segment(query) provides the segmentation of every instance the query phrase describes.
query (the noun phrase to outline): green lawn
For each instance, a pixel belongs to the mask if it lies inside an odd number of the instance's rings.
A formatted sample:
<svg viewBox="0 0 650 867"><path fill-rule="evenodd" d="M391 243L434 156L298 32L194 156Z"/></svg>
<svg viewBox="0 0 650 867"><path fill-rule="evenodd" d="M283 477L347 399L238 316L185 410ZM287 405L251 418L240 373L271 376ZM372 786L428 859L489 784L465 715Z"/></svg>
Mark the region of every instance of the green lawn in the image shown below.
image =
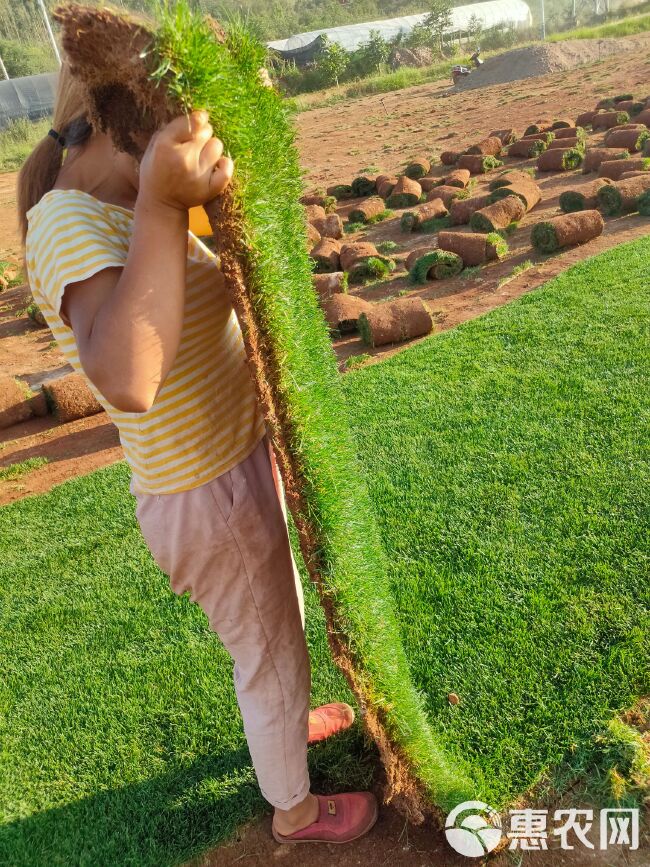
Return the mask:
<svg viewBox="0 0 650 867"><path fill-rule="evenodd" d="M556 781L593 766L604 798L608 764L625 773L634 754L620 737L596 741L614 714L650 687L643 677L648 669L648 338L650 238L589 260L520 300L373 366L347 374L344 381L359 450L391 565L390 574L409 662L441 747L469 764L485 799L501 806L547 774ZM253 781L232 688L230 663L197 608L171 594L136 531L125 467L118 466L56 488L52 493L0 509L0 810L0 862L16 867L176 865L218 841L264 807ZM357 731L311 752L316 783L340 788L365 785L373 757ZM311 591L307 601L315 702L348 694L329 660L320 611ZM455 708L446 701L451 690L462 698ZM551 771L566 756L560 776Z"/></svg>

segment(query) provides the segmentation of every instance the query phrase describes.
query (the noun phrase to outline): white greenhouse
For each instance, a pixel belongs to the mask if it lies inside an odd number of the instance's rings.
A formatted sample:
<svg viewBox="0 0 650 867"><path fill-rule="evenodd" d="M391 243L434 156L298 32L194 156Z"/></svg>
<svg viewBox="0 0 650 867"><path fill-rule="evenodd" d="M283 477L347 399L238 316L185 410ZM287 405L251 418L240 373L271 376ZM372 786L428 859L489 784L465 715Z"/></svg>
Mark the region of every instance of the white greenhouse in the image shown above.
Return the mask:
<svg viewBox="0 0 650 867"><path fill-rule="evenodd" d="M287 39L268 42L268 46L287 59L293 59L300 63L310 61L317 52L323 37L339 45L348 51L353 51L368 40L372 31L378 32L385 40L390 41L401 33L405 35L427 18L427 13L420 14L311 31L292 36ZM470 20L473 16L480 21L485 29L499 25L516 28L527 28L532 26L532 15L529 7L524 0L487 0L487 2L459 6L452 9L452 23L448 30L449 34L459 34L467 32Z"/></svg>

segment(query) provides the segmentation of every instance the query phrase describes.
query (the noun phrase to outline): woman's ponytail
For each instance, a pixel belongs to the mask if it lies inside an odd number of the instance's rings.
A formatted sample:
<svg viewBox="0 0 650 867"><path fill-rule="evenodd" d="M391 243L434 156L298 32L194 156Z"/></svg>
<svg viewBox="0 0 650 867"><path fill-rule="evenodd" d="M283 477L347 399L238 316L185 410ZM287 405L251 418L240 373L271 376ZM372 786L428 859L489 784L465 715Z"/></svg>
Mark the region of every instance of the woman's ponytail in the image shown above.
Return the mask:
<svg viewBox="0 0 650 867"><path fill-rule="evenodd" d="M72 77L68 64L64 63L60 71L52 126L52 130L34 149L21 168L18 179L17 189L18 215L23 244L27 233L27 212L38 203L43 196L53 188L62 165L65 149L71 146L82 144L91 136L92 128L85 116L83 91L79 83Z"/></svg>

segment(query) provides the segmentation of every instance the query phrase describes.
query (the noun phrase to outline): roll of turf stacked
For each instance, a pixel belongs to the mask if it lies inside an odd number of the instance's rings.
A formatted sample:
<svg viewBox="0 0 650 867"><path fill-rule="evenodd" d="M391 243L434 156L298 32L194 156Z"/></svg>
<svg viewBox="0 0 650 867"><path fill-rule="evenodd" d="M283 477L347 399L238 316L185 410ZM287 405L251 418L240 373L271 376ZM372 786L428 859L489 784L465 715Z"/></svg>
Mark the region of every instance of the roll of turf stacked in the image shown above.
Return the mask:
<svg viewBox="0 0 650 867"><path fill-rule="evenodd" d="M582 127L584 128L592 126L593 120L597 113L598 112L594 110L581 113L576 119L575 123L576 127Z"/></svg>
<svg viewBox="0 0 650 867"><path fill-rule="evenodd" d="M409 232L418 230L423 231L430 231L440 226L442 221L448 216L448 211L443 201L438 198L419 206L416 210L404 212L401 219L400 226L402 231Z"/></svg>
<svg viewBox="0 0 650 867"><path fill-rule="evenodd" d="M611 111L600 112L595 115L592 121L592 126L593 130L604 129L608 129L629 122L630 118L627 112L613 110Z"/></svg>
<svg viewBox="0 0 650 867"><path fill-rule="evenodd" d="M552 119L543 119L529 125L524 132L524 137L550 131L552 124Z"/></svg>
<svg viewBox="0 0 650 867"><path fill-rule="evenodd" d="M440 158L441 163L448 166L456 164L458 160L462 155L462 152L452 151L445 151L441 153Z"/></svg>
<svg viewBox="0 0 650 867"><path fill-rule="evenodd" d="M599 206L606 215L613 216L624 213L630 213L637 210L639 198L650 188L650 172L645 175L639 175L604 186L597 192Z"/></svg>
<svg viewBox="0 0 650 867"><path fill-rule="evenodd" d="M495 130L490 133L489 138L498 138L504 146L512 143L517 140L518 136L514 128L505 128L503 129Z"/></svg>
<svg viewBox="0 0 650 867"><path fill-rule="evenodd" d="M468 224L473 213L491 204L491 194L487 193L462 200L454 200L449 207L450 221L452 225L463 225Z"/></svg>
<svg viewBox="0 0 650 867"><path fill-rule="evenodd" d="M361 198L373 195L376 191L376 184L375 179L365 176L359 176L352 181L351 187L353 196Z"/></svg>
<svg viewBox="0 0 650 867"><path fill-rule="evenodd" d="M348 215L349 222L354 223L369 223L375 221L386 212L386 205L383 199L378 196L371 196L351 210Z"/></svg>
<svg viewBox="0 0 650 867"><path fill-rule="evenodd" d="M387 206L392 209L402 209L412 207L419 203L422 196L422 188L417 181L401 175L386 202Z"/></svg>
<svg viewBox="0 0 650 867"><path fill-rule="evenodd" d="M568 129L574 128L574 122L570 118L566 117L562 117L554 120L550 127L551 131L555 132L559 130Z"/></svg>
<svg viewBox="0 0 650 867"><path fill-rule="evenodd" d="M629 158L629 151L613 148L590 148L585 153L582 168L583 173L588 173L598 171L602 162L617 159L625 159Z"/></svg>
<svg viewBox="0 0 650 867"><path fill-rule="evenodd" d="M572 148L577 148L583 151L584 149L584 144L583 140L576 136L564 138L554 139L548 146L549 150Z"/></svg>
<svg viewBox="0 0 650 867"><path fill-rule="evenodd" d="M519 197L510 195L483 208L473 213L470 219L470 227L476 232L487 234L508 228L513 223L519 222L525 214L525 205Z"/></svg>
<svg viewBox="0 0 650 867"><path fill-rule="evenodd" d="M414 688L394 613L386 563L370 503L358 465L328 331L311 282L311 269L305 246L301 172L288 110L278 93L262 84L259 74L267 50L235 24L221 42L202 15L193 15L184 1L165 8L162 26L153 34L148 27L96 7L67 6L57 10L64 47L75 75L87 86L90 116L110 133L118 149L140 156L142 139L186 109L199 105L208 110L213 127L236 162L235 181L209 208L224 281L241 324L251 372L285 484L285 490L309 573L319 589L333 655L363 707L363 723L377 744L387 775L387 795L416 822L437 803L445 810L476 795L477 785L469 779L461 759L453 758L435 740L418 691Z"/></svg>
<svg viewBox="0 0 650 867"><path fill-rule="evenodd" d="M484 156L480 155L464 154L457 162L457 168L466 169L473 175L486 173L495 168L502 166L504 163L495 156L490 155Z"/></svg>
<svg viewBox="0 0 650 867"><path fill-rule="evenodd" d="M510 145L507 152L508 156L528 159L538 156L546 150L548 146L548 142L545 137L534 137L532 138L523 138Z"/></svg>
<svg viewBox="0 0 650 867"><path fill-rule="evenodd" d="M363 312L359 317L358 325L362 338L366 344L375 347L404 341L429 334L433 327L433 320L424 302L419 298L403 298L392 302L375 305L369 310Z"/></svg>
<svg viewBox="0 0 650 867"><path fill-rule="evenodd" d="M354 198L354 193L350 184L336 184L335 185L329 186L326 191L327 195L332 197L339 201Z"/></svg>
<svg viewBox="0 0 650 867"><path fill-rule="evenodd" d="M394 188L398 182L398 178L399 177L385 174L381 174L376 179L376 186L378 195L385 200L390 196Z"/></svg>
<svg viewBox="0 0 650 867"><path fill-rule="evenodd" d="M461 257L464 267L471 267L481 265L496 259L502 259L508 252L508 244L498 233L483 234L454 231L441 231L438 235L438 248L456 254Z"/></svg>
<svg viewBox="0 0 650 867"><path fill-rule="evenodd" d="M591 210L596 208L598 204L597 194L602 187L611 183L609 179L598 178L590 182L584 183L579 187L563 191L559 198L559 203L561 210L565 213L571 213L586 210Z"/></svg>
<svg viewBox="0 0 650 867"><path fill-rule="evenodd" d="M503 145L501 139L495 136L493 136L482 140L467 149L466 154L473 155L494 156L498 156L501 152Z"/></svg>
<svg viewBox="0 0 650 867"><path fill-rule="evenodd" d="M100 413L103 409L88 386L86 380L78 373L69 373L62 377L51 380L43 384L43 390L48 406L59 422L66 423Z"/></svg>
<svg viewBox="0 0 650 867"><path fill-rule="evenodd" d="M429 280L440 280L453 278L463 270L463 260L459 255L452 252L436 249L425 253L414 260L409 260L409 275L412 282L418 284L422 284Z"/></svg>
<svg viewBox="0 0 650 867"><path fill-rule="evenodd" d="M338 239L342 237L344 232L343 227L343 222L341 218L338 214L329 214L323 218L317 218L313 221L313 225L322 237Z"/></svg>
<svg viewBox="0 0 650 867"><path fill-rule="evenodd" d="M328 299L334 294L340 294L347 293L348 289L348 277L347 273L340 271L329 273L315 274L312 279L313 284L318 296L321 301Z"/></svg>
<svg viewBox="0 0 650 867"><path fill-rule="evenodd" d="M537 205L541 199L541 191L538 185L534 182L532 178L528 177L527 179L522 179L508 186L504 186L498 187L491 192L491 202L495 202L508 197L514 195L521 199L527 212Z"/></svg>
<svg viewBox="0 0 650 867"><path fill-rule="evenodd" d="M440 198L448 209L454 201L458 199L469 198L467 191L456 186L438 185L432 188L427 195L427 200L432 201Z"/></svg>
<svg viewBox="0 0 650 867"><path fill-rule="evenodd" d="M623 174L631 172L642 172L650 170L650 159L644 157L640 157L635 159L624 159L609 161L602 161L598 170L599 177L606 178L613 180L619 180Z"/></svg>
<svg viewBox="0 0 650 867"><path fill-rule="evenodd" d="M637 198L636 206L638 211L640 215L646 217L650 217L650 189L641 193Z"/></svg>
<svg viewBox="0 0 650 867"><path fill-rule="evenodd" d="M358 284L373 280L384 279L395 268L393 260L380 254L375 245L369 242L357 242L341 245L340 264L341 270L347 272L350 284Z"/></svg>
<svg viewBox="0 0 650 867"><path fill-rule="evenodd" d="M574 147L564 148L548 149L538 157L537 164L538 171L568 171L573 170L579 167L583 160L583 153L581 149Z"/></svg>
<svg viewBox="0 0 650 867"><path fill-rule="evenodd" d="M503 172L490 182L489 187L492 191L500 187L509 186L518 182L522 181L526 183L531 182L535 183L532 175L527 171L516 169L511 169Z"/></svg>
<svg viewBox="0 0 650 867"><path fill-rule="evenodd" d="M468 169L458 168L445 177L444 182L444 186L453 186L465 189L469 183L471 175Z"/></svg>
<svg viewBox="0 0 650 867"><path fill-rule="evenodd" d="M637 128L633 129L614 129L606 136L605 141L607 147L614 147L622 149L626 149L631 153L635 153L642 150L647 140L650 139L650 130Z"/></svg>
<svg viewBox="0 0 650 867"><path fill-rule="evenodd" d="M311 250L310 255L315 264L315 269L316 273L331 273L339 271L340 267L340 259L341 243L339 240L330 238L322 238Z"/></svg>
<svg viewBox="0 0 650 867"><path fill-rule="evenodd" d="M407 166L404 172L406 176L415 180L418 180L428 174L431 168L431 162L426 156L420 156L413 159Z"/></svg>
<svg viewBox="0 0 650 867"><path fill-rule="evenodd" d="M554 130L555 141L566 139L576 138L581 141L586 140L586 135L584 127L575 125L577 126L559 128Z"/></svg>
<svg viewBox="0 0 650 867"><path fill-rule="evenodd" d="M576 213L564 214L547 221L537 223L533 228L531 234L531 242L538 251L549 254L556 252L564 247L583 244L602 234L604 223L602 216L597 210L587 210Z"/></svg>

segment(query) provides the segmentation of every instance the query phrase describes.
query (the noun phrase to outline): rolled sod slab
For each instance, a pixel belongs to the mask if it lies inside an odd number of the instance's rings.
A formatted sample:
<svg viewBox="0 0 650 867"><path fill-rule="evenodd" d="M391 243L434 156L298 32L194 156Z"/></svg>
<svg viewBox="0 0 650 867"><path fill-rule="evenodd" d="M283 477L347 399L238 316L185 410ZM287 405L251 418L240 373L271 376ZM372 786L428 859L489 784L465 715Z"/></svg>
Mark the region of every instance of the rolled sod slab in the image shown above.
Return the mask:
<svg viewBox="0 0 650 867"><path fill-rule="evenodd" d="M573 120L568 117L561 117L554 120L550 127L551 131L556 131L562 129L567 129L574 128L575 125Z"/></svg>
<svg viewBox="0 0 650 867"><path fill-rule="evenodd" d="M443 201L445 207L450 208L452 202L458 199L462 199L467 198L467 192L459 187L443 185L439 185L431 189L427 195L427 201L434 201L435 199L439 199Z"/></svg>
<svg viewBox="0 0 650 867"><path fill-rule="evenodd" d="M645 173L642 171L627 171L620 176L619 180L626 180L632 177L636 177Z"/></svg>
<svg viewBox="0 0 650 867"><path fill-rule="evenodd" d="M631 93L626 92L613 97L613 103L618 107L620 103L633 100L635 96Z"/></svg>
<svg viewBox="0 0 650 867"><path fill-rule="evenodd" d="M510 195L505 198L490 204L486 207L473 213L470 219L470 227L475 232L487 234L507 228L511 223L520 221L526 212L524 204L520 198L514 195Z"/></svg>
<svg viewBox="0 0 650 867"><path fill-rule="evenodd" d="M332 197L339 201L354 198L354 193L350 184L338 184L328 187L326 191L327 195Z"/></svg>
<svg viewBox="0 0 650 867"><path fill-rule="evenodd" d="M409 252L404 264L407 271L410 271L417 260L437 249L433 243L430 243L425 246L421 246L414 249Z"/></svg>
<svg viewBox="0 0 650 867"><path fill-rule="evenodd" d="M325 209L320 205L315 204L305 205L305 212L306 218L308 222L312 222L317 219L325 219L327 215Z"/></svg>
<svg viewBox="0 0 650 867"><path fill-rule="evenodd" d="M608 161L601 162L598 173L599 177L606 178L614 181L619 180L624 173L633 172L642 172L650 170L650 159L645 157L634 158Z"/></svg>
<svg viewBox="0 0 650 867"><path fill-rule="evenodd" d="M469 170L472 175L484 174L503 165L503 162L493 155L477 155L465 154L457 161L457 167Z"/></svg>
<svg viewBox="0 0 650 867"><path fill-rule="evenodd" d="M351 186L354 197L365 197L373 195L376 191L376 183L375 179L364 175L356 178L352 181Z"/></svg>
<svg viewBox="0 0 650 867"><path fill-rule="evenodd" d="M638 211L640 215L646 217L650 217L650 190L646 190L640 194L637 198L636 205Z"/></svg>
<svg viewBox="0 0 650 867"><path fill-rule="evenodd" d="M497 234L483 234L454 231L441 231L438 235L438 248L459 255L463 261L464 267L472 267L484 264L494 259L501 259L507 254L508 250L507 242Z"/></svg>
<svg viewBox="0 0 650 867"><path fill-rule="evenodd" d="M564 213L572 213L585 210L591 210L597 208L598 204L597 194L602 187L612 183L609 179L601 178L598 178L582 184L575 189L569 189L562 192L559 198L559 206Z"/></svg>
<svg viewBox="0 0 650 867"><path fill-rule="evenodd" d="M321 238L321 241L310 251L310 257L315 261L315 270L318 274L338 272L341 268L340 263L341 241L331 238Z"/></svg>
<svg viewBox="0 0 650 867"><path fill-rule="evenodd" d="M338 214L330 214L323 218L314 220L312 224L318 230L322 237L337 239L342 238L344 233L343 222L341 218Z"/></svg>
<svg viewBox="0 0 650 867"><path fill-rule="evenodd" d="M581 149L573 147L567 148L548 149L544 153L540 154L537 160L537 167L539 171L570 171L579 167L583 160L583 153Z"/></svg>
<svg viewBox="0 0 650 867"><path fill-rule="evenodd" d="M472 155L493 156L497 156L502 152L503 144L499 137L493 136L482 140L466 149L466 154Z"/></svg>
<svg viewBox="0 0 650 867"><path fill-rule="evenodd" d="M598 204L602 211L609 216L635 212L639 198L650 188L650 172L627 179L619 181L603 187L598 191Z"/></svg>
<svg viewBox="0 0 650 867"><path fill-rule="evenodd" d="M324 301L322 305L326 320L331 330L336 330L343 334L354 332L358 327L358 321L360 314L371 309L372 305L368 302L358 297L346 294L335 294Z"/></svg>
<svg viewBox="0 0 650 867"><path fill-rule="evenodd" d="M367 345L374 347L402 342L426 335L433 329L433 318L421 298L402 298L394 301L381 304L373 305L371 310L362 313L359 318L359 330L364 341Z"/></svg>
<svg viewBox="0 0 650 867"><path fill-rule="evenodd" d="M469 183L471 175L468 169L464 168L457 168L445 177L444 182L444 186L449 186L458 187L462 189L465 189Z"/></svg>
<svg viewBox="0 0 650 867"><path fill-rule="evenodd" d="M642 150L646 142L650 137L650 130L643 128L625 129L614 128L605 138L605 143L607 147L626 149L631 153L636 153Z"/></svg>
<svg viewBox="0 0 650 867"><path fill-rule="evenodd" d="M26 420L32 416L32 412L29 403L27 389L23 386L13 377L5 375L0 375L0 429L5 429Z"/></svg>
<svg viewBox="0 0 650 867"><path fill-rule="evenodd" d="M51 380L43 384L43 390L52 412L60 422L65 423L99 413L103 409L89 388L84 377L77 373L71 373L57 379Z"/></svg>
<svg viewBox="0 0 650 867"><path fill-rule="evenodd" d="M442 164L448 166L456 164L459 158L463 155L462 152L456 151L445 151L440 154L440 160Z"/></svg>
<svg viewBox="0 0 650 867"><path fill-rule="evenodd" d="M398 181L398 176L380 176L377 180L377 193L382 199L386 200L392 193Z"/></svg>
<svg viewBox="0 0 650 867"><path fill-rule="evenodd" d="M576 136L569 138L554 139L548 146L548 150L558 149L575 148L584 149L583 139L582 139Z"/></svg>
<svg viewBox="0 0 650 867"><path fill-rule="evenodd" d="M530 178L527 180L521 180L507 187L499 187L491 192L491 202L495 202L512 195L519 197L523 203L527 212L536 206L541 199L541 191L538 185Z"/></svg>
<svg viewBox="0 0 650 867"><path fill-rule="evenodd" d="M633 100L627 100L616 104L616 110L625 111L632 117L634 117L644 110L646 104Z"/></svg>
<svg viewBox="0 0 650 867"><path fill-rule="evenodd" d="M604 227L604 219L598 210L586 210L580 212L565 214L536 224L533 228L531 234L531 241L535 249L543 253L550 254L565 247L583 244L602 234Z"/></svg>
<svg viewBox="0 0 650 867"><path fill-rule="evenodd" d="M581 126L573 126L571 127L564 127L553 130L554 134L554 141L569 138L575 138L584 139L586 135L584 128Z"/></svg>
<svg viewBox="0 0 650 867"><path fill-rule="evenodd" d="M548 143L545 138L523 138L515 142L507 148L507 155L511 157L518 157L528 159L533 158L544 152L548 148Z"/></svg>
<svg viewBox="0 0 650 867"><path fill-rule="evenodd" d="M321 235L316 228L311 223L307 223L306 229L307 233L307 241L308 249L312 249L314 247L319 243L321 239Z"/></svg>
<svg viewBox="0 0 650 867"><path fill-rule="evenodd" d="M650 128L650 107L645 109L634 118L637 123L642 123Z"/></svg>
<svg viewBox="0 0 650 867"><path fill-rule="evenodd" d="M535 183L534 179L530 173L526 171L515 169L510 169L501 173L493 180L489 184L489 189L493 191L498 188L509 186L520 181L527 182L525 183L531 182Z"/></svg>
<svg viewBox="0 0 650 867"><path fill-rule="evenodd" d="M387 276L394 267L394 263L390 258L381 255L374 244L367 242L358 242L350 244L342 244L340 258L340 266L342 270L348 273L349 284L359 284L369 280L378 279Z"/></svg>
<svg viewBox="0 0 650 867"><path fill-rule="evenodd" d="M621 159L627 159L630 155L628 151L614 148L606 148L591 148L586 150L583 161L582 170L585 174L598 171L602 162L607 161Z"/></svg>
<svg viewBox="0 0 650 867"><path fill-rule="evenodd" d="M382 198L378 196L372 196L359 204L349 212L348 217L349 222L356 223L368 223L381 214L386 210L386 204Z"/></svg>
<svg viewBox="0 0 650 867"><path fill-rule="evenodd" d="M551 128L553 121L550 119L543 119L531 124L526 128L524 132L524 136L528 136L549 131Z"/></svg>
<svg viewBox="0 0 650 867"><path fill-rule="evenodd" d="M332 196L328 196L317 192L307 194L301 197L300 203L306 206L317 205L323 208L326 213L330 213L336 208L336 199Z"/></svg>
<svg viewBox="0 0 650 867"><path fill-rule="evenodd" d="M348 276L346 272L339 271L330 273L314 274L312 278L314 288L320 300L325 300L335 294L347 293L348 287Z"/></svg>
<svg viewBox="0 0 650 867"><path fill-rule="evenodd" d="M458 275L463 269L463 260L458 254L438 249L434 249L411 262L409 273L410 280L417 284L422 284L429 280L439 280L450 279Z"/></svg>
<svg viewBox="0 0 650 867"><path fill-rule="evenodd" d="M507 128L503 129L495 130L489 134L489 138L498 138L504 146L512 143L517 140L518 136L514 128Z"/></svg>
<svg viewBox="0 0 650 867"><path fill-rule="evenodd" d="M422 196L422 186L415 180L404 175L400 177L391 194L386 201L387 206L392 209L398 209L410 208L418 204Z"/></svg>
<svg viewBox="0 0 650 867"><path fill-rule="evenodd" d="M412 211L407 211L403 213L400 224L402 230L410 232L425 228L428 223L435 220L440 220L448 215L448 210L441 198L437 198L421 205L416 209Z"/></svg>
<svg viewBox="0 0 650 867"><path fill-rule="evenodd" d="M422 188L423 192L428 193L435 188L443 185L443 178L437 177L428 176L421 178L418 182Z"/></svg>
<svg viewBox="0 0 650 867"><path fill-rule="evenodd" d="M586 128L591 126L594 118L598 111L588 111L582 113L578 115L575 121L576 127L581 127Z"/></svg>
<svg viewBox="0 0 650 867"><path fill-rule="evenodd" d="M491 194L487 193L462 200L454 200L451 204L449 208L450 221L452 225L464 225L469 223L472 215L477 211L491 204Z"/></svg>
<svg viewBox="0 0 650 867"><path fill-rule="evenodd" d="M616 111L599 112L593 119L592 123L592 127L594 131L601 129L608 129L629 122L630 118L628 112Z"/></svg>
<svg viewBox="0 0 650 867"><path fill-rule="evenodd" d="M428 174L431 169L431 162L426 156L419 156L410 161L405 169L404 174L411 179L418 180Z"/></svg>

